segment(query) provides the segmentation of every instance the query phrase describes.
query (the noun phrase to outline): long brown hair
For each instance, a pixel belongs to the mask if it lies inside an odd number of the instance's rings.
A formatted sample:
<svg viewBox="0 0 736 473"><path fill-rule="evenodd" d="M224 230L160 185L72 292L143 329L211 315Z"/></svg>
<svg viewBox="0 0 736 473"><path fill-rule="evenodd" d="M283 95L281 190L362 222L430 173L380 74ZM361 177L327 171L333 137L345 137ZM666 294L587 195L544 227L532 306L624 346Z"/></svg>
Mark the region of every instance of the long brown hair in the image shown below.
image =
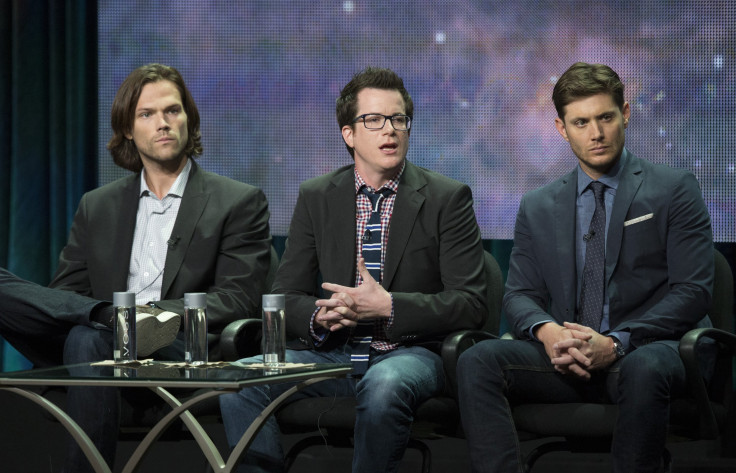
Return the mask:
<svg viewBox="0 0 736 473"><path fill-rule="evenodd" d="M118 90L112 105L111 116L111 124L113 131L113 136L107 145L115 163L122 168L135 172L139 172L143 166L137 147L133 141L126 138L132 132L135 110L142 90L145 84L166 80L175 84L179 91L187 118L188 141L182 153L192 158L202 154L199 111L180 73L173 67L155 63L142 66L134 70L124 81Z"/></svg>

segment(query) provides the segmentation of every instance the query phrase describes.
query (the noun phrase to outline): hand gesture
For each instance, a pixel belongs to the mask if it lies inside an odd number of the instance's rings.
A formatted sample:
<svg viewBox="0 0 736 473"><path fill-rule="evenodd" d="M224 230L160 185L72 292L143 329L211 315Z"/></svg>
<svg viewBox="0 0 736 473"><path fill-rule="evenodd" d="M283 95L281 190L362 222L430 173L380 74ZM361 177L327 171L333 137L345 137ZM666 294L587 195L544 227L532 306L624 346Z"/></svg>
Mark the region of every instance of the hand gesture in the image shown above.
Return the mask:
<svg viewBox="0 0 736 473"><path fill-rule="evenodd" d="M355 326L359 320L367 320L379 318L388 318L391 314L391 296L370 274L365 265L364 259L360 258L358 262L358 269L363 283L357 287L349 287L327 282L322 284L322 288L333 293L330 299L320 299L316 301L316 305L321 308L314 320L324 327L332 331L338 330L344 327Z"/></svg>
<svg viewBox="0 0 736 473"><path fill-rule="evenodd" d="M564 328L570 331L572 337L555 343L553 348L557 356L552 358L552 362L558 371L571 373L585 379L589 379L592 371L604 369L614 362L616 358L612 339L602 335L591 328L576 323L564 322Z"/></svg>

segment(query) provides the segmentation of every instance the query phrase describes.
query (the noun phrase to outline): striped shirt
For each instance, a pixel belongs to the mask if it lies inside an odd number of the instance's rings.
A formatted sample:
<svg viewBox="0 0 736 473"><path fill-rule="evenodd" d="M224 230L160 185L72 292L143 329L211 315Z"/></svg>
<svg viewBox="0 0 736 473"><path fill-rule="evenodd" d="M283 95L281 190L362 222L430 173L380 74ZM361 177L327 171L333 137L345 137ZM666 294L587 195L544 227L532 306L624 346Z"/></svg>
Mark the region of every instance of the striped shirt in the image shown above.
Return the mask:
<svg viewBox="0 0 736 473"><path fill-rule="evenodd" d="M144 304L161 299L162 281L169 241L178 213L191 168L191 162L188 158L187 163L164 198L160 199L148 188L145 178L145 167L141 173L139 201L136 219L136 224L129 266L128 283L128 291L136 294L136 304Z"/></svg>

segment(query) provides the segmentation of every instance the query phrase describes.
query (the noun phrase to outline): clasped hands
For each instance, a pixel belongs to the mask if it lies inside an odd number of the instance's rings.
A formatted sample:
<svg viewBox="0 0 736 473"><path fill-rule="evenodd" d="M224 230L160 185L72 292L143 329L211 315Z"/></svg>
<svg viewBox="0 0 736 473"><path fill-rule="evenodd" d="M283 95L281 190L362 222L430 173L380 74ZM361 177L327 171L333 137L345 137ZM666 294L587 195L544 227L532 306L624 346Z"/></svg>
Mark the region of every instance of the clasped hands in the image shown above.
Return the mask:
<svg viewBox="0 0 736 473"><path fill-rule="evenodd" d="M563 327L553 323L544 324L537 332L537 338L543 342L546 351L555 369L562 374L571 374L586 380L590 379L592 372L598 370L606 368L616 360L615 352L612 339L599 333L588 327L576 323L564 322Z"/></svg>
<svg viewBox="0 0 736 473"><path fill-rule="evenodd" d="M315 303L320 309L315 317L315 322L329 331L335 331L348 327L353 327L361 320L367 320L390 317L392 304L391 296L370 274L365 265L364 259L360 258L358 262L358 269L363 282L359 287L349 287L326 282L322 284L322 288L333 293L330 299L319 299Z"/></svg>

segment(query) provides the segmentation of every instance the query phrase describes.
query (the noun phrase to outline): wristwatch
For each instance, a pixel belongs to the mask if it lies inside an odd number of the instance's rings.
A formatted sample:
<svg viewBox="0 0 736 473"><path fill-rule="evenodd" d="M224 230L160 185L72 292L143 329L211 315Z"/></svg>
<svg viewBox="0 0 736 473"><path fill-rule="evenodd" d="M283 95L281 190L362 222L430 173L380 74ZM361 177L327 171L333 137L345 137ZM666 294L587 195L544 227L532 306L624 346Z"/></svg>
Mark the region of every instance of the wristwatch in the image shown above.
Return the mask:
<svg viewBox="0 0 736 473"><path fill-rule="evenodd" d="M626 353L625 349L622 343L616 338L612 336L610 337L613 341L614 347L614 352L616 356L616 360L617 360L623 357Z"/></svg>

